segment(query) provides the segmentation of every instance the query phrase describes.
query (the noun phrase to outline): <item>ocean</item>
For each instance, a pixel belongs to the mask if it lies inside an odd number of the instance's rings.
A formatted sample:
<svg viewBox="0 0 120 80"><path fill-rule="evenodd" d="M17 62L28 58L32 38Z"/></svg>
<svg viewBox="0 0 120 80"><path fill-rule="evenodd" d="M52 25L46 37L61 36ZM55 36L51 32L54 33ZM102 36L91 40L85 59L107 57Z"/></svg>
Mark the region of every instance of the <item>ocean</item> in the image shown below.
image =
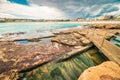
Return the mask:
<svg viewBox="0 0 120 80"><path fill-rule="evenodd" d="M15 23L0 23L0 34L10 33L21 32L25 32L36 31L40 31L38 32L42 31L46 31L58 29L61 29L74 28L82 26L84 24L74 23L56 23L58 22L54 23L45 23L41 22L43 23L39 22L19 22Z"/></svg>

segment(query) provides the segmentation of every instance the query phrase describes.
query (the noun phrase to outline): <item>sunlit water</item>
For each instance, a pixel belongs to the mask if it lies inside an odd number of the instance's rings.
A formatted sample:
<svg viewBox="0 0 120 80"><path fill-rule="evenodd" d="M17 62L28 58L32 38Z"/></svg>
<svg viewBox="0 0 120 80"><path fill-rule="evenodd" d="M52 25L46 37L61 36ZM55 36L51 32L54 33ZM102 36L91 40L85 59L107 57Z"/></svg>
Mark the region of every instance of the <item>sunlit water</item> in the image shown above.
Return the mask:
<svg viewBox="0 0 120 80"><path fill-rule="evenodd" d="M0 23L0 34L9 33L19 32L23 32L38 31L44 31L58 29L72 28L76 27L81 26L84 24L79 24L75 23L77 24L73 23L47 23L33 22L22 22L24 23L20 22L22 23Z"/></svg>

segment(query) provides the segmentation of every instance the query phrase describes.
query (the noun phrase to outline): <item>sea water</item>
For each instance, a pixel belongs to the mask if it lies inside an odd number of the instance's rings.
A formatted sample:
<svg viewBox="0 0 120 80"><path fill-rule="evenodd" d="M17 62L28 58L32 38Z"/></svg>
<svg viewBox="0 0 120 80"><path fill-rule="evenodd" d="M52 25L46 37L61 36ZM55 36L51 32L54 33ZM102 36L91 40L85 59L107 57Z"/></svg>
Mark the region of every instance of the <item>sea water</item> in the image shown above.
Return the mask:
<svg viewBox="0 0 120 80"><path fill-rule="evenodd" d="M54 22L56 23L45 23L41 22L43 23L39 22L19 22L15 23L0 23L0 34L11 33L19 32L23 32L38 31L48 31L46 30L50 31L49 30L59 29L72 28L80 26L84 25L83 24L73 23L60 23Z"/></svg>

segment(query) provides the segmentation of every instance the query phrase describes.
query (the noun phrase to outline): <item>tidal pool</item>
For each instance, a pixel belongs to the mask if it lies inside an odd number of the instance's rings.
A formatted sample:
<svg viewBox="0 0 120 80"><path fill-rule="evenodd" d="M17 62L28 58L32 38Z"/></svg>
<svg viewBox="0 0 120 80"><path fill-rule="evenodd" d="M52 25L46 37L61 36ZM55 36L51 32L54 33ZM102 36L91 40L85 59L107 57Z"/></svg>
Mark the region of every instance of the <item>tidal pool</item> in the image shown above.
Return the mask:
<svg viewBox="0 0 120 80"><path fill-rule="evenodd" d="M73 56L73 57L61 62L58 62L54 61L47 64L39 67L35 69L28 72L20 73L20 75L21 79L19 80L77 80L81 73L86 69L90 67L95 66L107 60L109 60L101 53L100 53L95 49L91 49L87 51L87 52Z"/></svg>
<svg viewBox="0 0 120 80"><path fill-rule="evenodd" d="M116 45L120 47L120 36L116 36L118 37L114 37L110 39L111 42Z"/></svg>
<svg viewBox="0 0 120 80"><path fill-rule="evenodd" d="M27 44L31 41L27 40L18 40L20 41L15 41L16 44Z"/></svg>

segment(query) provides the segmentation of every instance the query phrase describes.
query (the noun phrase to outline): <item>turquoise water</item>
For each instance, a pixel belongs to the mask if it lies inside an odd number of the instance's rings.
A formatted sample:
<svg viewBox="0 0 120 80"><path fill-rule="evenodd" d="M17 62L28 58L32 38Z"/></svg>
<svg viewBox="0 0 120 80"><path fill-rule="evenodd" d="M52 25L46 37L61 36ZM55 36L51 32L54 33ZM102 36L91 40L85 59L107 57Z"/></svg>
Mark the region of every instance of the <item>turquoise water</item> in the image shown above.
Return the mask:
<svg viewBox="0 0 120 80"><path fill-rule="evenodd" d="M23 40L19 41L16 41L17 44L28 44L30 42L27 40Z"/></svg>
<svg viewBox="0 0 120 80"><path fill-rule="evenodd" d="M25 23L0 23L0 34L8 33L15 32L26 32L39 30L40 31L49 30L60 29L67 28L71 28L75 27L82 26L82 24L78 24L68 23L39 23L33 22L35 23L30 22L32 23L28 22L23 22Z"/></svg>

